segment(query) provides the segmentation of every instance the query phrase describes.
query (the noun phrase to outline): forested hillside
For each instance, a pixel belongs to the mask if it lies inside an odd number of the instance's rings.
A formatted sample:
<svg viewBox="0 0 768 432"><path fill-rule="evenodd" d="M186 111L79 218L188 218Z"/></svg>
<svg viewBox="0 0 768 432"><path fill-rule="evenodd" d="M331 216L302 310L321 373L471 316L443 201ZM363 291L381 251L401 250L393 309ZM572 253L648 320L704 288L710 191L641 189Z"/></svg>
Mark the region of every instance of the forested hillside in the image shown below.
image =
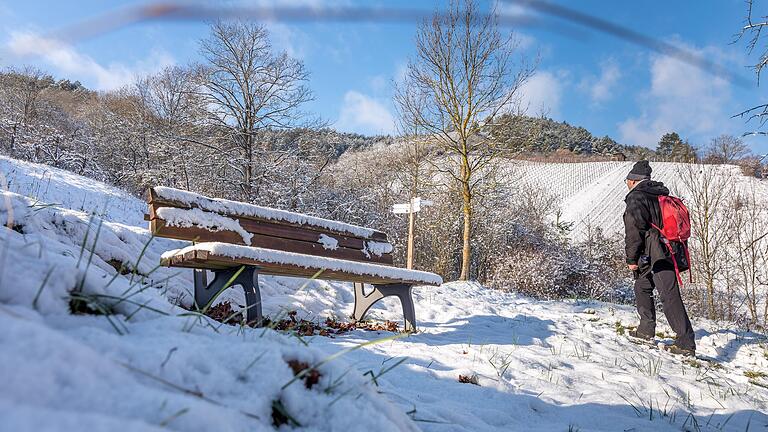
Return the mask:
<svg viewBox="0 0 768 432"><path fill-rule="evenodd" d="M583 127L571 125L564 121L560 123L548 117L533 117L522 115L504 114L495 119L488 127L488 132L493 139L505 148L522 153L540 153L545 154L563 150L579 155L589 155L612 156L618 153L622 153L631 158L641 158L650 156L655 153L648 148L622 145L608 136L597 137Z"/></svg>

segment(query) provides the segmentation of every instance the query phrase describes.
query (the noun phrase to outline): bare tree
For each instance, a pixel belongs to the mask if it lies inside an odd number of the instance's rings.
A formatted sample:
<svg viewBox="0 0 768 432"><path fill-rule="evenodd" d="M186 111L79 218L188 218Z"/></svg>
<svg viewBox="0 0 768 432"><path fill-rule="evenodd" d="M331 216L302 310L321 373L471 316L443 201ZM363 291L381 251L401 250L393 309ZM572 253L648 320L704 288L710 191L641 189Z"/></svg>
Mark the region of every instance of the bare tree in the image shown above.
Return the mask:
<svg viewBox="0 0 768 432"><path fill-rule="evenodd" d="M738 34L738 39L747 38L747 48L750 55L757 49L759 57L757 63L752 66L757 76L759 84L760 75L763 69L768 63L768 48L762 44L764 36L762 32L768 28L768 15L759 16L755 13L753 0L746 0L747 8L747 16L744 24Z"/></svg>
<svg viewBox="0 0 768 432"><path fill-rule="evenodd" d="M756 280L764 287L768 287L768 236L761 238L762 247L759 250L759 258L763 263L762 274ZM768 329L768 290L764 289L763 292L764 297L763 302L763 329Z"/></svg>
<svg viewBox="0 0 768 432"><path fill-rule="evenodd" d="M739 280L737 285L741 288L745 303L752 323L759 325L762 320L763 327L768 323L768 319L759 306L767 300L766 295L768 291L768 264L765 253L768 241L768 223L766 219L766 211L761 205L761 201L753 185L751 189L732 198L730 205L730 219L734 236L732 247L733 262Z"/></svg>
<svg viewBox="0 0 768 432"><path fill-rule="evenodd" d="M204 166L205 154L199 143L205 141L205 125L203 121L205 117L204 100L198 93L198 78L190 68L178 66L171 66L144 80L138 80L135 86L147 88L138 92L146 96L143 99L156 118L155 128L159 137L164 165L172 170L172 185L192 189L192 176L189 171L196 167Z"/></svg>
<svg viewBox="0 0 768 432"><path fill-rule="evenodd" d="M17 70L13 69L2 75L0 86L2 109L4 111L3 120L0 124L6 138L5 146L11 156L15 156L22 137L27 131L36 113L41 95L44 90L53 84L52 78L38 69L31 67L24 67Z"/></svg>
<svg viewBox="0 0 768 432"><path fill-rule="evenodd" d="M721 135L712 139L708 148L706 158L708 162L728 164L745 157L750 153L748 146L739 138L731 135Z"/></svg>
<svg viewBox="0 0 768 432"><path fill-rule="evenodd" d="M760 15L755 12L753 0L746 0L747 8L747 15L744 24L737 35L737 40L746 40L747 46L747 53L751 55L757 52L758 57L756 63L751 66L756 75L758 86L760 82L760 76L763 70L768 64L768 44L765 43L765 34L762 32L768 29L768 14ZM733 116L738 117L746 118L747 121L756 120L758 124L758 129L765 125L768 120L768 103L763 103L747 109ZM768 134L768 132L763 131L754 131L747 134L760 135Z"/></svg>
<svg viewBox="0 0 768 432"><path fill-rule="evenodd" d="M219 147L229 166L239 177L238 187L248 199L253 199L251 192L259 184L258 165L268 158L261 154L258 139L258 132L267 128L286 129L294 126L303 115L297 109L313 97L307 83L309 74L301 61L289 57L285 52L274 54L265 27L248 22L228 22L218 21L211 26L211 35L200 43L201 54L208 63L200 67L203 78L203 95L210 110L210 121L226 132L226 145Z"/></svg>
<svg viewBox="0 0 768 432"><path fill-rule="evenodd" d="M519 89L533 75L534 67L522 57L517 65L513 58L519 44L513 36L503 37L499 31L495 11L484 15L473 0L456 0L451 3L446 13L436 13L431 20L423 22L417 30L415 57L409 61L404 80L396 86L395 99L399 109L401 122L405 130L419 130L429 134L444 151L451 162L450 168L444 171L458 184L462 200L463 228L463 241L460 279L465 280L470 278L473 202L480 175L498 153L491 141L480 136L484 122L519 103Z"/></svg>
<svg viewBox="0 0 768 432"><path fill-rule="evenodd" d="M727 265L726 250L733 234L728 226L729 222L726 211L726 201L733 193L733 185L728 176L719 174L717 165L684 164L678 171L683 186L686 190L687 201L691 214L691 225L692 229L691 250L694 263L693 269L703 281L705 291L703 297L697 296L697 304L703 308L710 319L718 319L722 314L715 300L717 296L716 285Z"/></svg>

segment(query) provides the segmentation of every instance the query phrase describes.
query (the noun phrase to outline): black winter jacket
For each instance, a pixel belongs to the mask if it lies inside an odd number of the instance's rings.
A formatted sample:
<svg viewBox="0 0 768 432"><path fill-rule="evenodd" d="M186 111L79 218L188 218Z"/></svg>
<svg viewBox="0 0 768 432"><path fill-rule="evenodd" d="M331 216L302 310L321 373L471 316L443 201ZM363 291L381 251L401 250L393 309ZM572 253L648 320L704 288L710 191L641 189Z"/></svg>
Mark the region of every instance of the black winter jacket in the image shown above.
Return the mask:
<svg viewBox="0 0 768 432"><path fill-rule="evenodd" d="M657 196L664 195L669 195L669 190L663 183L649 180L644 180L637 185L625 196L626 209L623 216L625 227L625 241L626 263L640 265L640 274L644 273L651 269L659 260L670 260L671 265L671 257L667 249L661 241L659 230L653 229L651 223L661 228L661 212ZM645 255L649 258L641 260Z"/></svg>

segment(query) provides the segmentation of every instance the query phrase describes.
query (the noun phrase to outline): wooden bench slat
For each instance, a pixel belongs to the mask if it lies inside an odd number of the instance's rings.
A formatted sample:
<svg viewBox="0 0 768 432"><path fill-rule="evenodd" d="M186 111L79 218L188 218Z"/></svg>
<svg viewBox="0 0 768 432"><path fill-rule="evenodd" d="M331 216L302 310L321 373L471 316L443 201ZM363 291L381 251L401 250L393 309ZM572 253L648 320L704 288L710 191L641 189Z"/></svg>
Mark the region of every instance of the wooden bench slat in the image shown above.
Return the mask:
<svg viewBox="0 0 768 432"><path fill-rule="evenodd" d="M335 236L350 237L365 240L365 238L355 236L351 234L319 226L307 224L297 224L282 220L274 219L264 219L248 215L232 214L226 214L222 213L222 215L234 218L265 222L271 224L287 226L307 230L315 231L319 233L331 233ZM153 189L149 187L148 194L148 202L150 209L150 218L153 219L157 216L155 212L155 208L166 207L170 207L186 209L199 207L159 197ZM378 231L374 231L369 239L381 242L388 242L386 233Z"/></svg>
<svg viewBox="0 0 768 432"><path fill-rule="evenodd" d="M161 219L154 219L150 221L150 230L155 236L159 237L196 242L215 241L236 244L244 244L241 234L232 231L224 230L214 232L204 228L196 227L179 227L166 225L165 221Z"/></svg>
<svg viewBox="0 0 768 432"><path fill-rule="evenodd" d="M318 241L310 242L258 234L253 234L250 246L319 256L363 262L368 262L386 265L393 265L393 258L391 254L384 254L380 256L370 253L366 255L362 250L343 247L339 247L335 249L326 249ZM246 245L240 233L225 230L213 232L201 227L184 227L168 226L163 219L157 218L150 221L150 229L156 236L161 237L200 242L221 242L242 245Z"/></svg>
<svg viewBox="0 0 768 432"><path fill-rule="evenodd" d="M320 234L326 233L299 227L288 227L284 225L276 224L255 220L243 218L237 218L243 228L250 233L257 234L267 235L284 238L312 242L317 242ZM345 236L338 234L331 234L338 242L339 246L353 249L362 250L364 246L364 240L359 238Z"/></svg>
<svg viewBox="0 0 768 432"><path fill-rule="evenodd" d="M301 227L295 227L258 220L234 216L227 216L239 222L243 229L251 233L311 242L317 242L319 238L320 234L329 234L339 242L339 246L355 249L362 250L364 246L364 240L359 238ZM150 204L150 214L145 216L145 220L149 221L160 218L157 214L158 209L170 206L164 205L158 205ZM180 207L171 207L174 208L182 208Z"/></svg>

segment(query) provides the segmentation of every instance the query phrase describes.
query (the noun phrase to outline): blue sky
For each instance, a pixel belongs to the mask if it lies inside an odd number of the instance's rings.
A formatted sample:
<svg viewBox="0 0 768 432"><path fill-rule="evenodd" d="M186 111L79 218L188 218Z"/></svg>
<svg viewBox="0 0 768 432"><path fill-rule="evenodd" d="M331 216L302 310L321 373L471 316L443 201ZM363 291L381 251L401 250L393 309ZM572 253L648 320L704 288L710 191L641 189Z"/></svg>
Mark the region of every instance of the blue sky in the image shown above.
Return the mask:
<svg viewBox="0 0 768 432"><path fill-rule="evenodd" d="M545 17L542 26L515 28L526 55L540 55L539 70L523 90L529 114L545 113L556 119L585 127L597 135L608 135L623 143L654 146L661 134L673 130L703 148L712 137L725 133L738 135L755 127L731 116L745 108L766 100L766 87L741 86L610 36L572 26L576 33L562 34L563 22ZM75 78L91 88L109 90L125 84L138 75L150 73L170 64L180 64L198 60L197 41L208 33L206 23L199 22L156 21L137 24L69 45L57 44L40 38L48 32L113 9L138 3L128 1L0 1L0 66L35 65L57 77ZM306 108L342 130L364 133L394 133L395 111L392 102L392 81L398 78L412 52L416 23L288 23L266 22L275 46L304 61L312 75L310 83L317 97ZM754 82L752 72L745 67L755 60L747 57L743 43L731 44L746 13L743 0L658 1L628 2L588 0L555 2L623 25L640 32L699 53ZM356 2L360 5L386 5L429 10L445 5L439 1L387 1ZM745 139L756 152L768 153L768 137L750 137ZM317 0L301 0L297 3L326 8L328 3ZM501 4L501 12L519 14L523 8ZM277 2L258 1L241 3L290 5L298 2L284 0ZM330 5L353 3L334 1Z"/></svg>

